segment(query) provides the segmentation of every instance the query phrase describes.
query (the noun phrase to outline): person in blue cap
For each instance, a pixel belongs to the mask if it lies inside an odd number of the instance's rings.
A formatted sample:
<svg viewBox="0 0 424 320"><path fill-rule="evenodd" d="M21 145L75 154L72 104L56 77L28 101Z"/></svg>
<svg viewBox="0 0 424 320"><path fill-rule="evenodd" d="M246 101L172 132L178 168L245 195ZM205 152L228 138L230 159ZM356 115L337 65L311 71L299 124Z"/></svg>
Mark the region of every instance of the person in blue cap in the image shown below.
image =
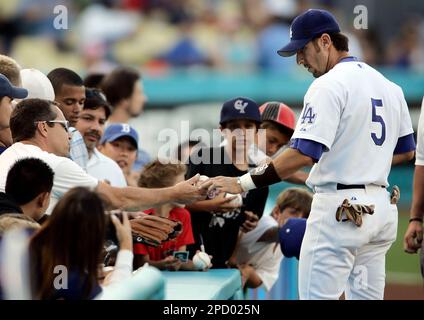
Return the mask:
<svg viewBox="0 0 424 320"><path fill-rule="evenodd" d="M330 12L311 8L293 19L290 30L290 42L277 52L283 57L295 55L297 63L304 66L315 78L305 95L303 109L288 148L268 164L261 166L238 178L223 177L215 178L212 187L231 193L239 193L276 183L303 167L313 165L306 183L314 192L314 198L301 249L299 263L299 299L339 299L344 291L346 299L383 299L385 283L385 256L396 238L398 213L395 197L391 197L387 189L391 165L411 160L414 156L415 144L409 111L401 88L387 79L375 69L349 54L347 37L342 34L335 18Z"/></svg>
<svg viewBox="0 0 424 320"><path fill-rule="evenodd" d="M240 229L245 232L254 228L257 224L258 219L262 216L268 194L268 188L246 193L238 198L233 195L221 194L212 199L198 202L188 206L192 219L193 232L196 243L187 247L193 256L203 242L206 252L213 256L212 262L213 268L226 268L226 262L230 257L235 247ZM189 177L199 174L209 177L213 177L221 175L236 176L245 173L251 168L255 166L255 162L249 157L249 148L255 141L255 137L261 121L259 107L255 101L245 97L237 97L225 102L221 109L219 124L223 137L228 142L223 146L197 149L191 153L189 160L189 167L187 175Z"/></svg>
<svg viewBox="0 0 424 320"><path fill-rule="evenodd" d="M122 170L125 176L128 186L137 186L137 177L132 174L133 163L136 162L139 139L137 131L129 125L124 123L116 123L108 126L105 131L98 148L99 151L116 162Z"/></svg>
<svg viewBox="0 0 424 320"><path fill-rule="evenodd" d="M0 74L0 130L4 129L9 128L9 124L10 118L12 111L12 100L16 98L17 99L22 99L28 96L28 91L25 89L13 86L7 78L2 74Z"/></svg>

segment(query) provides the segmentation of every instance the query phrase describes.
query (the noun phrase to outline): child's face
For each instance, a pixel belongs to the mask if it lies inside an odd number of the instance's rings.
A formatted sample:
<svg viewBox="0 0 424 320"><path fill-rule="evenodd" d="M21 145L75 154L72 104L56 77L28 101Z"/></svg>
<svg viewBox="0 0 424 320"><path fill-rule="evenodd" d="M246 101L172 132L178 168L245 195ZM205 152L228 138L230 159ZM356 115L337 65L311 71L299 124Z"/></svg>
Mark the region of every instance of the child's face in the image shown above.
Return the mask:
<svg viewBox="0 0 424 320"><path fill-rule="evenodd" d="M257 133L257 129L256 122L250 120L242 119L237 119L228 122L221 128L223 135L231 145L233 150L247 150L250 145L255 142L256 137Z"/></svg>
<svg viewBox="0 0 424 320"><path fill-rule="evenodd" d="M300 210L292 207L287 207L282 211L279 210L278 206L276 206L273 211L272 216L273 214L274 219L276 219L280 227L286 223L288 219L293 218L302 218L303 214L304 213Z"/></svg>
<svg viewBox="0 0 424 320"><path fill-rule="evenodd" d="M261 145L258 147L260 147L262 151L266 152L266 156L272 157L278 150L289 142L290 138L288 135L284 134L278 130L273 128L267 128L266 131L266 144L265 146Z"/></svg>
<svg viewBox="0 0 424 320"><path fill-rule="evenodd" d="M134 145L129 138L124 136L115 140L111 142L107 142L103 145L100 145L98 148L101 152L116 162L125 174L129 174L137 157L137 149Z"/></svg>

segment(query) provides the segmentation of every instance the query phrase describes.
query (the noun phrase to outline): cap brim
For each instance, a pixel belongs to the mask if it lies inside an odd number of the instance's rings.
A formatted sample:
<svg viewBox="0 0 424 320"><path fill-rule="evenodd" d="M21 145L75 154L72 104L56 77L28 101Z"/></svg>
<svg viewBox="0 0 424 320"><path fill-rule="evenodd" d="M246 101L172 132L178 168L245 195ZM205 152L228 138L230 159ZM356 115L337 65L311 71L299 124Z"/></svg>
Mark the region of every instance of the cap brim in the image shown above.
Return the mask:
<svg viewBox="0 0 424 320"><path fill-rule="evenodd" d="M285 46L277 51L277 52L280 56L287 57L294 55L299 50L303 48L310 40L311 39L302 39L298 40L292 40Z"/></svg>
<svg viewBox="0 0 424 320"><path fill-rule="evenodd" d="M10 94L11 98L23 99L27 97L28 95L28 90L24 89L25 88L12 87L11 93Z"/></svg>
<svg viewBox="0 0 424 320"><path fill-rule="evenodd" d="M129 138L133 143L133 144L138 150L138 142L130 135L123 133L118 133L116 134L115 134L106 139L102 139L100 143L103 144L106 142L112 142L120 138L125 137Z"/></svg>
<svg viewBox="0 0 424 320"><path fill-rule="evenodd" d="M259 124L263 123L261 119L258 120L257 118L249 117L245 117L244 115L240 115L240 116L233 117L229 119L226 119L222 121L220 121L220 125L223 125L231 121L236 120L246 120L255 122Z"/></svg>

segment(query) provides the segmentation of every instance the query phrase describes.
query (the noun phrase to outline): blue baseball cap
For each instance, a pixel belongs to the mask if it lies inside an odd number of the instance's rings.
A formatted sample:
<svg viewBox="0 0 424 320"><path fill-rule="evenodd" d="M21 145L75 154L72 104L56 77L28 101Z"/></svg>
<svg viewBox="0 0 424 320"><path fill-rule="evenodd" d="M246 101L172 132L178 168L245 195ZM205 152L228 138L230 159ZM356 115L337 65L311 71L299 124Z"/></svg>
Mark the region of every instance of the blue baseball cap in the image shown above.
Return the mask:
<svg viewBox="0 0 424 320"><path fill-rule="evenodd" d="M295 18L292 23L290 29L290 42L281 49L277 51L278 54L284 57L292 56L299 50L303 48L308 42L324 33L335 33L340 32L340 28L334 16L328 11L317 9L310 9Z"/></svg>
<svg viewBox="0 0 424 320"><path fill-rule="evenodd" d="M6 77L2 74L0 74L0 97L4 97L6 96L12 98L23 99L27 97L28 93L26 89L13 86L10 82L7 77Z"/></svg>
<svg viewBox="0 0 424 320"><path fill-rule="evenodd" d="M261 121L261 117L258 104L254 101L248 98L240 97L235 98L224 102L222 107L220 117L220 123L221 125L229 121L238 119L242 119L251 120L260 123Z"/></svg>
<svg viewBox="0 0 424 320"><path fill-rule="evenodd" d="M279 235L280 247L282 252L285 257L295 257L299 260L300 251L306 227L306 219L302 218L291 218L279 229Z"/></svg>
<svg viewBox="0 0 424 320"><path fill-rule="evenodd" d="M138 145L139 139L137 131L133 128L127 124L121 123L117 123L119 124L112 124L108 126L105 130L104 134L100 140L100 144L103 144L107 142L112 142L122 137L128 137L136 148L138 149Z"/></svg>

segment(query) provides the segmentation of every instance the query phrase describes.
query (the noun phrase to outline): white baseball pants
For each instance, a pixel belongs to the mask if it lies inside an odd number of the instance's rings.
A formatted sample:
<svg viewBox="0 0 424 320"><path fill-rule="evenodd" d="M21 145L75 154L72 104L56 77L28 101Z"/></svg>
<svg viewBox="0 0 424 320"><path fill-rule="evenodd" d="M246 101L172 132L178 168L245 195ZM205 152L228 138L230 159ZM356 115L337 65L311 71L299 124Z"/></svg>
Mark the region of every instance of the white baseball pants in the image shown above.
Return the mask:
<svg viewBox="0 0 424 320"><path fill-rule="evenodd" d="M301 249L299 264L299 299L338 299L344 291L346 299L383 299L385 283L385 256L391 245L396 240L398 213L397 206L390 203L390 196L387 190L379 186L369 185L364 189L332 190L324 189L315 193ZM362 227L357 227L352 221L338 222L335 217L337 207L342 203L345 198L352 203L375 205L375 211L373 215L364 214Z"/></svg>

